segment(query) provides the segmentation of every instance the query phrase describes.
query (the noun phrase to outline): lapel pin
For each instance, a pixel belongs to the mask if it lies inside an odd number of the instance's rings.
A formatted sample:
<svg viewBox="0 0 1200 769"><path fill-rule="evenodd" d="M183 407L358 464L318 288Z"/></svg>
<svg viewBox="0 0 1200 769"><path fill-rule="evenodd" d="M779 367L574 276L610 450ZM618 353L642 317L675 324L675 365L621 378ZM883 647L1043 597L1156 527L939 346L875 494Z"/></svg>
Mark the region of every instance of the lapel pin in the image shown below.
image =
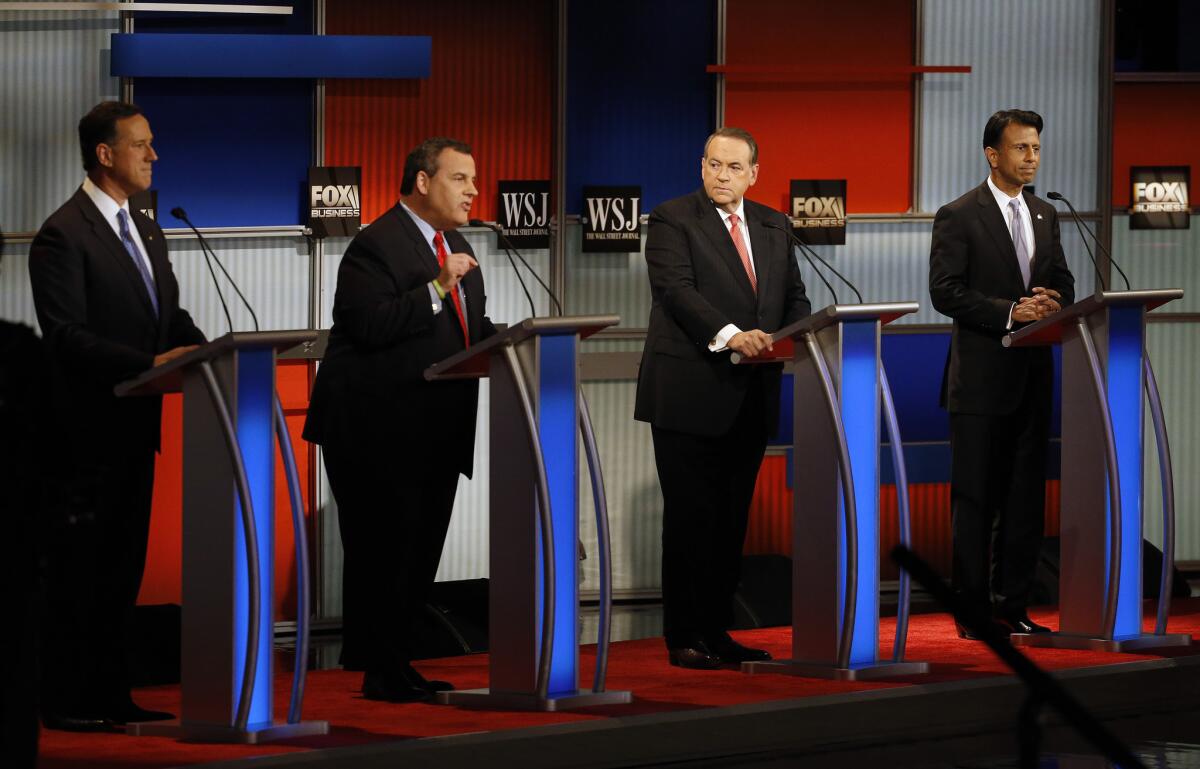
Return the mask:
<svg viewBox="0 0 1200 769"><path fill-rule="evenodd" d="M1041 220L1043 219L1043 215L1039 214L1037 214L1037 219Z"/></svg>

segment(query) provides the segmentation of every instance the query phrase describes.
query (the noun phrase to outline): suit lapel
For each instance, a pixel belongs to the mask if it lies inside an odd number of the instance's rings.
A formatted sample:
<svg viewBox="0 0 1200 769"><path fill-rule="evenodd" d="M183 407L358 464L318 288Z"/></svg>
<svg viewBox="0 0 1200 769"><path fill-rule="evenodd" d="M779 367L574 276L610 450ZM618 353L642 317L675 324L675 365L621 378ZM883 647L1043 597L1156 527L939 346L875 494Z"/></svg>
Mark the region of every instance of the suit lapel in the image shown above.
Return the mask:
<svg viewBox="0 0 1200 769"><path fill-rule="evenodd" d="M701 230L711 242L715 250L730 272L736 284L740 286L745 296L752 301L756 301L755 295L729 231L717 210L701 188L697 194L697 215Z"/></svg>
<svg viewBox="0 0 1200 769"><path fill-rule="evenodd" d="M411 245L414 257L429 270L431 281L440 271L436 256L421 231L408 213L398 204L389 211L388 215L395 216Z"/></svg>
<svg viewBox="0 0 1200 769"><path fill-rule="evenodd" d="M90 225L99 242L103 244L106 250L115 261L118 269L126 275L148 316L157 322L150 298L140 272L133 262L131 256L121 241L87 194L81 188L76 194L75 198L84 218Z"/></svg>
<svg viewBox="0 0 1200 769"><path fill-rule="evenodd" d="M998 258L1003 260L1011 277L1015 284L1024 287L1023 279L1021 273L1011 235L1006 228L1003 215L990 189L986 182L978 188L977 200L979 207L979 214L985 228L991 236L996 245Z"/></svg>
<svg viewBox="0 0 1200 769"><path fill-rule="evenodd" d="M155 233L154 228L149 225L149 219L144 217L140 214L131 214L131 218L138 231L145 248L153 269L153 279L159 311L159 320L164 314L164 277L170 269L168 260L166 243Z"/></svg>
<svg viewBox="0 0 1200 769"><path fill-rule="evenodd" d="M768 235L760 217L749 205L745 205L744 210L746 217L757 285L757 299L767 295L767 287L771 277L771 259L769 258Z"/></svg>
<svg viewBox="0 0 1200 769"><path fill-rule="evenodd" d="M1031 194L1026 193L1024 198L1031 216L1035 244L1033 257L1031 265L1031 286L1041 284L1033 281L1033 277L1044 263L1048 263L1048 258L1051 252L1052 235L1051 230L1051 222L1042 209L1041 202Z"/></svg>

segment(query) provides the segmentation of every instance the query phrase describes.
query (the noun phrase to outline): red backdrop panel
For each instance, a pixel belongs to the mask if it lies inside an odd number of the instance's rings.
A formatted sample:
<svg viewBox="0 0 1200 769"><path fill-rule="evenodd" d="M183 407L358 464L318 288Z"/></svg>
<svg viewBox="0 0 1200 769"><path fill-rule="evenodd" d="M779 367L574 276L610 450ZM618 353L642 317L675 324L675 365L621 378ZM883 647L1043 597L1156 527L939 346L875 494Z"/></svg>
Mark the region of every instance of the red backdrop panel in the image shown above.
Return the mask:
<svg viewBox="0 0 1200 769"><path fill-rule="evenodd" d="M786 486L787 457L780 455L770 455L765 458L759 475L751 507L744 553L749 554L791 554L793 491ZM944 576L950 576L952 544L951 535L950 490L948 483L909 484L910 513L913 548ZM898 543L896 485L882 485L880 491L880 545L882 579L898 579L898 571L886 554ZM1045 504L1045 536L1059 536L1060 481L1047 481Z"/></svg>
<svg viewBox="0 0 1200 769"><path fill-rule="evenodd" d="M181 603L182 466L183 462L182 395L165 396L162 425L162 449L157 459L150 537L145 573L138 601L142 604ZM311 511L307 483L311 465L308 446L301 436L310 391L311 363L301 360L281 362L277 367L277 385L291 437L301 483L302 504L311 525ZM277 449L275 464L275 616L277 620L295 619L295 561L290 499L282 462ZM225 455L191 461L228 461Z"/></svg>
<svg viewBox="0 0 1200 769"><path fill-rule="evenodd" d="M1194 185L1200 166L1200 84L1194 83L1117 83L1114 88L1113 165L1113 184L1112 195L1114 208L1127 208L1131 205L1130 167L1145 165L1191 165Z"/></svg>
<svg viewBox="0 0 1200 769"><path fill-rule="evenodd" d="M432 76L423 80L331 80L326 83L326 161L330 166L362 166L362 212L364 222L372 220L395 203L399 194L404 158L421 140L433 136L451 136L472 145L481 191L472 212L473 217L495 221L499 179L550 179L555 37L553 5L546 0L525 0L501 3L464 0L447 0L431 3L399 3L374 0L328 3L326 25L328 34L423 35L432 36Z"/></svg>
<svg viewBox="0 0 1200 769"><path fill-rule="evenodd" d="M727 75L725 123L749 129L760 145L760 176L748 197L787 211L790 179L847 179L847 210L854 213L906 212L911 205L912 76L839 77L838 71L910 67L913 63L913 9L910 0L862 0L851 3L798 4L784 0L732 0L728 3L726 66L800 68L796 75ZM828 73L828 77L813 79L815 73Z"/></svg>

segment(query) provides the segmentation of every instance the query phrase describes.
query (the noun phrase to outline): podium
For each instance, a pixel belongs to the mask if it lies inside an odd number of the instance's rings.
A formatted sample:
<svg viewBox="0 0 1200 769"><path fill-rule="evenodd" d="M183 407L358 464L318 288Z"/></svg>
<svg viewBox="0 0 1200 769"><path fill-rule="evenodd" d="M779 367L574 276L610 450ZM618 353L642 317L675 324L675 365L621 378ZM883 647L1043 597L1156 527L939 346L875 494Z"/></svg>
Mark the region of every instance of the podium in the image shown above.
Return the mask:
<svg viewBox="0 0 1200 769"><path fill-rule="evenodd" d="M1121 652L1151 647L1191 645L1190 635L1166 633L1174 549L1174 508L1173 477L1164 417L1151 363L1145 349L1146 313L1184 295L1181 289L1100 292L1003 338L1005 347L1062 344L1062 400L1060 632L1011 636L1014 644ZM1143 389L1146 393L1156 436L1163 493L1163 567L1155 633L1142 633Z"/></svg>
<svg viewBox="0 0 1200 769"><path fill-rule="evenodd" d="M773 352L749 360L733 356L735 364L793 361L794 401L792 600L792 659L742 663L743 673L780 673L809 677L852 680L928 673L928 663L904 661L909 611L909 576L902 571L895 641L891 660L879 659L879 459L881 408L888 427L897 486L900 542L908 546L910 539L907 481L901 441L890 388L880 360L881 326L920 308L916 302L885 303L829 306L776 333Z"/></svg>
<svg viewBox="0 0 1200 769"><path fill-rule="evenodd" d="M128 734L170 736L202 741L252 743L328 732L328 722L299 720L304 692L309 626L308 552L299 478L287 428L275 386L275 353L316 338L316 331L270 331L228 334L117 386L117 396L132 396L183 391L183 515L182 712L178 721L128 723ZM298 599L296 668L287 722L273 720L273 679L274 441L277 436L288 481L296 546Z"/></svg>
<svg viewBox="0 0 1200 769"><path fill-rule="evenodd" d="M468 707L550 711L631 701L630 692L605 690L611 611L611 551L601 466L579 378L579 341L619 321L619 315L529 318L426 369L427 380L490 377L490 492L489 689L440 692L440 703ZM596 669L592 689L579 689L578 574L578 429L581 433L591 475L599 535L600 615Z"/></svg>

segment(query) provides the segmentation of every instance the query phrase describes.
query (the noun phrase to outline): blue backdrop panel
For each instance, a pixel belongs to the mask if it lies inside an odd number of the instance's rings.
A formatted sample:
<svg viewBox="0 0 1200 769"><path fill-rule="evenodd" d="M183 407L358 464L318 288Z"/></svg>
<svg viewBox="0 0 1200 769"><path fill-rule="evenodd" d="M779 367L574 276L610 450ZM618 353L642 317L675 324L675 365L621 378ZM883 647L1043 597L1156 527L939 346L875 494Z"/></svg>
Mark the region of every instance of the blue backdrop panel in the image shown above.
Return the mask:
<svg viewBox="0 0 1200 769"><path fill-rule="evenodd" d="M635 184L642 185L644 213L663 201L698 188L703 141L714 127L713 76L705 73L705 66L713 62L715 10L712 1L687 3L628 0L598 1L571 3L568 16L567 175L565 192L567 213L577 214L582 212L582 185Z"/></svg>
<svg viewBox="0 0 1200 769"><path fill-rule="evenodd" d="M182 226L169 217L170 208L181 205L198 227L297 225L303 221L303 190L313 146L311 81L277 80L140 79L135 82L134 98L146 113L154 134L154 146L161 159L155 164L153 189L157 190L160 219L165 226Z"/></svg>
<svg viewBox="0 0 1200 769"><path fill-rule="evenodd" d="M116 34L112 36L112 74L125 77L236 78L424 78L430 74L432 44L429 36L344 36L229 34L146 34Z"/></svg>

